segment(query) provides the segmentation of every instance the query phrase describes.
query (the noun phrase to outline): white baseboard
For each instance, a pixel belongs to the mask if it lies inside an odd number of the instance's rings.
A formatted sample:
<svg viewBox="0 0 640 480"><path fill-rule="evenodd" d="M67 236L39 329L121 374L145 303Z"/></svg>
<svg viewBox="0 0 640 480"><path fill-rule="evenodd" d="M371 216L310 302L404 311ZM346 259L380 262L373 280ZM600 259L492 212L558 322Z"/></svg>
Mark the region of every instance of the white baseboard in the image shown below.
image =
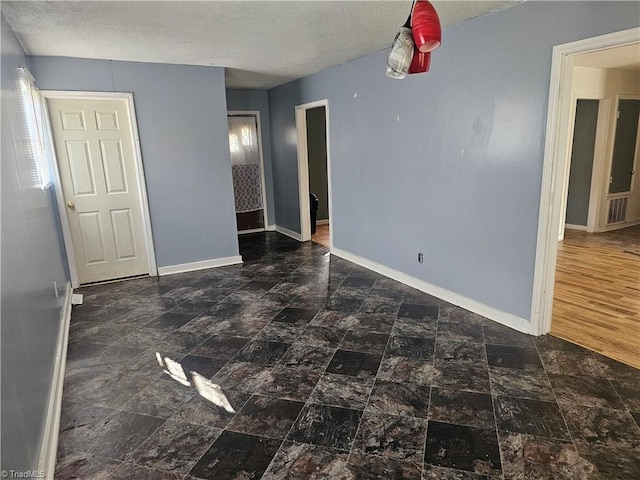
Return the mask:
<svg viewBox="0 0 640 480"><path fill-rule="evenodd" d="M267 225L265 228L266 231L276 231L276 225L274 224L272 225Z"/></svg>
<svg viewBox="0 0 640 480"><path fill-rule="evenodd" d="M228 257L188 263L168 266L158 268L158 274L161 276L194 271L218 267L239 264L243 264L242 257L238 255L239 256Z"/></svg>
<svg viewBox="0 0 640 480"><path fill-rule="evenodd" d="M578 225L574 224L565 224L565 229L568 229L582 231L587 231L587 226Z"/></svg>
<svg viewBox="0 0 640 480"><path fill-rule="evenodd" d="M287 228L276 225L275 227L275 231L298 241L302 241L302 236L300 233L287 229Z"/></svg>
<svg viewBox="0 0 640 480"><path fill-rule="evenodd" d="M606 232L625 228L633 226L640 224L640 219L634 219L636 220L632 220L621 223L611 225L607 225L596 229L597 232Z"/></svg>
<svg viewBox="0 0 640 480"><path fill-rule="evenodd" d="M450 303L488 318L506 326L527 334L531 334L531 323L525 319L481 303L477 301L456 293L429 283L391 268L343 250L333 247L330 253L400 282L409 286L446 301Z"/></svg>
<svg viewBox="0 0 640 480"><path fill-rule="evenodd" d="M329 219L321 219L316 221L316 225L328 225L329 223Z"/></svg>
<svg viewBox="0 0 640 480"><path fill-rule="evenodd" d="M54 478L62 402L62 398L70 322L73 290L69 281L66 286L64 301L60 316L60 331L58 336L51 389L49 397L47 415L42 440L38 465L38 469L45 473L45 479L49 480Z"/></svg>

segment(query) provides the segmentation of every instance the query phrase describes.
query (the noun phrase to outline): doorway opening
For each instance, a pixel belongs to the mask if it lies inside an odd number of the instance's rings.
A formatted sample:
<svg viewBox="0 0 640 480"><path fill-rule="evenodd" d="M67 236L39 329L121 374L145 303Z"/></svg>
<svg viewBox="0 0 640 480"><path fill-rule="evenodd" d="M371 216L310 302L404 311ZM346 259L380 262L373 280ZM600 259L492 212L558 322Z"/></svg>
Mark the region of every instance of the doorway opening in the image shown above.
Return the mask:
<svg viewBox="0 0 640 480"><path fill-rule="evenodd" d="M329 237L330 233L329 220L328 195L327 154L326 131L326 110L324 106L306 109L308 163L309 177L311 228L311 240L329 248Z"/></svg>
<svg viewBox="0 0 640 480"><path fill-rule="evenodd" d="M620 361L640 368L640 304L637 300L637 283L640 276L640 211L640 184L635 173L638 165L640 102L634 98L640 98L640 28L630 30L554 47L540 215L532 313L532 334L550 333Z"/></svg>
<svg viewBox="0 0 640 480"><path fill-rule="evenodd" d="M301 234L301 241L312 241L331 249L333 245L331 186L331 174L329 124L329 105L327 99L297 106L295 108L298 152L299 198Z"/></svg>
<svg viewBox="0 0 640 480"><path fill-rule="evenodd" d="M237 229L239 234L262 232L268 224L267 214L264 166L261 132L260 111L229 111L228 115L229 143L235 203Z"/></svg>

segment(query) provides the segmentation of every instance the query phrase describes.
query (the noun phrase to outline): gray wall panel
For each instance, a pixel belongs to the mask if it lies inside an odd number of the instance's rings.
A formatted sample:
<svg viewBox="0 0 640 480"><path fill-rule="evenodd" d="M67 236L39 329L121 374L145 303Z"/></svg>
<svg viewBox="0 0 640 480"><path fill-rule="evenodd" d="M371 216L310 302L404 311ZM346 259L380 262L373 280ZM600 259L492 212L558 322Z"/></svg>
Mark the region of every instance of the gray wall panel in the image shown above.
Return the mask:
<svg viewBox="0 0 640 480"><path fill-rule="evenodd" d="M18 66L26 66L27 60L11 29L2 15L1 20L1 110L2 114L1 151L1 331L1 397L2 449L0 470L36 470L49 400L65 287L69 279L61 240L56 223L56 213L54 186L43 191L34 181L37 168L30 150L26 147L30 142L18 82ZM54 282L59 286L60 298L55 297Z"/></svg>
<svg viewBox="0 0 640 480"><path fill-rule="evenodd" d="M329 104L333 206L333 236L335 246L522 318L530 319L552 45L638 26L637 4L630 2L528 2L445 29L442 46L432 54L431 72L398 81L385 78L386 50L269 90L272 136L274 183L278 223L299 232L295 129L294 105L328 98ZM416 252L424 252L424 264L417 264Z"/></svg>
<svg viewBox="0 0 640 480"><path fill-rule="evenodd" d="M31 63L40 88L51 90L133 92L147 186L157 262L160 267L238 255L231 171L228 142L227 111L224 83L224 68L94 60L60 57L31 57Z"/></svg>

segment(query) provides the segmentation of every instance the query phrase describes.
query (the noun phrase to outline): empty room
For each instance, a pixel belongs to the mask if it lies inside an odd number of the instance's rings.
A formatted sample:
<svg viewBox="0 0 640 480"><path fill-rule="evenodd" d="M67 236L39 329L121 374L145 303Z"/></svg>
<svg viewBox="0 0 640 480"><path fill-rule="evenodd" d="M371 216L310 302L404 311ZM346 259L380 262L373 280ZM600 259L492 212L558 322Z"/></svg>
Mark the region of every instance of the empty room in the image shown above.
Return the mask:
<svg viewBox="0 0 640 480"><path fill-rule="evenodd" d="M640 6L638 1L2 1L1 11L1 414L1 477L93 480L358 479L630 479L640 471L640 238L640 159Z"/></svg>

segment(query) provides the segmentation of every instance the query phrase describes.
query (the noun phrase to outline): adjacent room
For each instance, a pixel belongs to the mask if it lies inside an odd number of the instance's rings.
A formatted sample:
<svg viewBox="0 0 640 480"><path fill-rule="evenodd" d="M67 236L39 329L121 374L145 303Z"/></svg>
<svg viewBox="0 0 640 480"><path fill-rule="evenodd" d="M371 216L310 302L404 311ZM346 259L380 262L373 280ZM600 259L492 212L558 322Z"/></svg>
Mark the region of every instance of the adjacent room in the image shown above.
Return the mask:
<svg viewBox="0 0 640 480"><path fill-rule="evenodd" d="M1 472L16 478L180 480L239 479L468 479L633 478L640 469L640 295L638 157L640 8L637 1L295 1L3 1L1 5L2 158Z"/></svg>
<svg viewBox="0 0 640 480"><path fill-rule="evenodd" d="M551 333L627 364L640 368L640 246L640 183L635 174L638 167L640 132L638 128L640 115L640 44L629 45L578 55L574 58L572 87L571 144L566 156L569 175L564 189L566 210L560 233Z"/></svg>

